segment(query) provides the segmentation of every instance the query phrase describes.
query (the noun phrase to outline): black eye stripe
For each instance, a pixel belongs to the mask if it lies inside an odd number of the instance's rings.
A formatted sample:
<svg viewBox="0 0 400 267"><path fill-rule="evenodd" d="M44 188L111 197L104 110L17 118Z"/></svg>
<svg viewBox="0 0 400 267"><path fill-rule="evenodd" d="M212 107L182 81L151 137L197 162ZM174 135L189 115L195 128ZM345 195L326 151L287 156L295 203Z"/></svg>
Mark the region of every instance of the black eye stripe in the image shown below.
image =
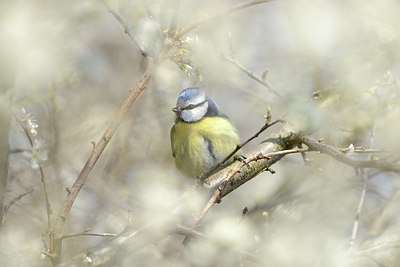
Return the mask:
<svg viewBox="0 0 400 267"><path fill-rule="evenodd" d="M180 109L182 110L190 110L195 108L207 102L207 99L197 104L190 104L187 106Z"/></svg>

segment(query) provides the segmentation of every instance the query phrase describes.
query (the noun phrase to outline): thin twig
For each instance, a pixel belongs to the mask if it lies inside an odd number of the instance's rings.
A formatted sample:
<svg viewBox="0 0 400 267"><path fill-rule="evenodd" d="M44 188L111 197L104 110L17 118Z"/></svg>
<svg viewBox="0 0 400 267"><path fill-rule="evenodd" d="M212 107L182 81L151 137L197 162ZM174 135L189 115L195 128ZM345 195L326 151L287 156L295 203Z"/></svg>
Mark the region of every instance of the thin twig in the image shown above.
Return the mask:
<svg viewBox="0 0 400 267"><path fill-rule="evenodd" d="M353 228L349 244L349 245L348 253L349 255L354 246L355 240L356 240L358 231L360 218L365 199L367 192L367 185L370 174L369 173L369 169L361 169L363 181L363 187L360 198L358 206L356 212L355 220L354 221ZM373 147L374 143L375 136L376 130L376 125L379 107L378 105L378 107L374 117L372 126L370 134L369 147ZM371 161L372 157L370 154L369 158Z"/></svg>
<svg viewBox="0 0 400 267"><path fill-rule="evenodd" d="M200 238L209 238L204 234L202 233L185 226L179 224L176 226L175 233L178 234L186 236L190 236Z"/></svg>
<svg viewBox="0 0 400 267"><path fill-rule="evenodd" d="M45 174L41 165L39 161L38 163L39 169L41 182L42 184L44 197L45 199L45 203L47 219L47 226L50 233L51 223L51 216L52 212L51 207L49 200L45 175ZM22 128L24 132L24 133L28 140L32 149L34 148L34 143L31 137L27 128L15 113L11 111L11 113Z"/></svg>
<svg viewBox="0 0 400 267"><path fill-rule="evenodd" d="M201 220L202 220L208 211L215 203L219 203L221 200L221 193L223 189L224 185L224 183L228 183L230 178L234 176L235 174L239 173L242 168L250 163L250 162L258 160L263 158L264 159L268 159L271 157L268 155L264 155L261 153L259 154L254 156L243 160L236 166L229 171L227 171L225 176L222 180L222 182L218 188L216 189L206 205L203 209L195 218L193 225L192 224L192 229L196 228ZM288 153L281 151L278 152L281 154L285 154L294 153L291 151ZM296 152L300 152L297 149Z"/></svg>
<svg viewBox="0 0 400 267"><path fill-rule="evenodd" d="M384 149L368 148L358 147L353 148L355 149L345 148L338 148L341 152L346 153L350 152L353 153L367 153L365 154L372 153L398 153L400 152L391 151Z"/></svg>
<svg viewBox="0 0 400 267"><path fill-rule="evenodd" d="M278 119L271 123L268 119L265 124L252 136L244 142L242 144L238 144L232 152L228 155L220 162L218 163L208 171L200 175L200 176L199 180L202 181L213 173L219 169L224 166L225 163L241 149L245 146L250 142L256 138L263 132L267 129L278 123L282 123L285 121L281 119ZM269 115L269 110L268 113Z"/></svg>
<svg viewBox="0 0 400 267"><path fill-rule="evenodd" d="M400 172L400 165L377 159L368 160L356 159L352 157L348 156L335 147L330 145L324 144L308 136L302 137L302 142L306 145L312 150L318 151L329 155L335 159L347 165L351 166L355 168L373 168L387 171Z"/></svg>
<svg viewBox="0 0 400 267"><path fill-rule="evenodd" d="M58 264L61 259L62 234L66 220L79 193L100 156L125 117L130 108L137 98L146 88L158 60L164 58L170 48L167 42L165 41L157 56L150 58L146 69L136 84L129 92L129 94L124 101L115 115L110 125L104 133L100 140L94 145L92 152L86 162L80 173L75 181L62 205L60 210L56 218L52 231L50 231L51 238L49 255L53 255L50 258L53 264ZM270 0L256 1L252 1L234 6L221 13L203 19L195 22L175 34L174 38L178 39L187 33L210 20L217 18L226 14L234 12L254 5L271 1ZM129 28L128 31L126 25L123 21L122 25L127 32L129 32ZM121 23L117 16L114 17ZM112 11L111 14L115 15Z"/></svg>
<svg viewBox="0 0 400 267"><path fill-rule="evenodd" d="M270 2L275 0L254 0L238 4L216 14L209 16L204 16L204 18L196 21L178 31L175 36L174 39L179 39L186 34L204 24L213 20L229 14L240 10L245 8L260 4Z"/></svg>
<svg viewBox="0 0 400 267"><path fill-rule="evenodd" d="M116 12L109 7L105 2L104 0L101 0L102 3L108 12L114 16L115 18L120 24L123 28L124 29L124 33L132 40L139 50L144 57L146 58L149 56L140 42L131 32L127 24L123 18Z"/></svg>
<svg viewBox="0 0 400 267"><path fill-rule="evenodd" d="M56 219L52 233L54 237L54 247L51 247L51 254L56 255L55 257L51 259L53 263L59 263L60 259L61 251L62 234L65 222L68 215L69 214L75 200L86 181L94 166L121 123L124 119L130 108L137 98L146 88L154 69L157 60L155 58L150 60L144 72L134 87L130 90L129 94L124 101L115 115L111 123L98 142L94 146L92 152L70 190L70 191L61 207ZM162 57L164 53L163 50L159 56Z"/></svg>
<svg viewBox="0 0 400 267"><path fill-rule="evenodd" d="M19 195L14 198L6 205L3 208L2 226L4 225L6 221L6 217L7 213L13 204L20 200L27 195L33 192L34 190L32 189L28 191Z"/></svg>
<svg viewBox="0 0 400 267"><path fill-rule="evenodd" d="M230 179L240 172L244 166L248 166L251 162L260 160L265 159L263 160L268 160L274 157L281 157L285 155L304 152L308 151L308 149L302 149L296 148L298 149L292 149L273 152L266 154L259 153L242 161L234 168L226 172L226 176L223 179L222 183L217 187L202 211L198 213L193 222L190 230L194 230L205 216L214 204L221 202L222 197L228 195L224 193L226 185L230 183ZM182 250L189 240L189 236L185 236L181 246L180 250Z"/></svg>
<svg viewBox="0 0 400 267"><path fill-rule="evenodd" d="M264 86L266 88L272 93L279 97L281 97L281 96L266 79L264 79L247 68L243 65L237 60L231 57L229 57L223 54L221 54L222 59L223 59L230 62L235 65L243 72L260 84Z"/></svg>
<svg viewBox="0 0 400 267"><path fill-rule="evenodd" d="M270 127L278 123L282 123L285 121L283 120L279 119L271 123L266 123L260 130L247 140L243 143L238 145L237 146L231 153L222 160L222 164L228 161L233 155L250 142L256 138L263 132Z"/></svg>
<svg viewBox="0 0 400 267"><path fill-rule="evenodd" d="M366 172L362 168L363 176L363 180L364 180L361 194L357 208L355 217L353 225L352 232L349 243L349 248L347 253L350 254L354 246L355 241L357 236L360 220L360 218L362 210L364 204L367 191L367 176Z"/></svg>
<svg viewBox="0 0 400 267"><path fill-rule="evenodd" d="M43 189L43 192L45 199L46 206L47 222L48 229L50 230L51 226L51 216L52 212L51 207L49 200L47 188L47 184L45 179L45 175L42 167L39 162L39 169L41 177L41 181Z"/></svg>
<svg viewBox="0 0 400 267"><path fill-rule="evenodd" d="M212 206L216 203L220 201L220 193L219 188L217 188L203 209L195 218L190 229L191 229L192 232L198 226L200 222L205 216ZM188 244L191 235L185 235L185 236L177 253L176 257L176 261L180 260L180 258L181 258L186 245Z"/></svg>
<svg viewBox="0 0 400 267"><path fill-rule="evenodd" d="M63 239L71 238L75 237L86 236L106 237L116 237L117 235L118 234L104 233L91 233L84 231L86 232L70 234L64 235L60 238Z"/></svg>
<svg viewBox="0 0 400 267"><path fill-rule="evenodd" d="M382 242L376 245L375 246L360 250L356 252L353 252L354 255L358 255L369 254L375 252L383 251L387 251L392 248L399 248L400 246L400 240L395 240L391 241L388 241Z"/></svg>

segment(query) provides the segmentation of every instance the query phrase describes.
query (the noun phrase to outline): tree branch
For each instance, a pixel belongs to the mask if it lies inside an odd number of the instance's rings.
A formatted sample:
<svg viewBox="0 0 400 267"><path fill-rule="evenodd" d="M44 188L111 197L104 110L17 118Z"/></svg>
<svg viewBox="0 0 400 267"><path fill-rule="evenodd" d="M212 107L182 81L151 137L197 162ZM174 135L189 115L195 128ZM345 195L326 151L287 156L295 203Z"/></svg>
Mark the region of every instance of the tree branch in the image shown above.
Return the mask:
<svg viewBox="0 0 400 267"><path fill-rule="evenodd" d="M6 205L1 209L3 209L1 226L3 226L5 224L6 220L6 218L8 211L11 207L13 205L27 195L33 192L34 190L32 189L28 191L19 195L14 198Z"/></svg>
<svg viewBox="0 0 400 267"><path fill-rule="evenodd" d="M106 4L104 0L101 0L102 3L108 12L114 16L115 18L120 24L123 28L124 29L124 33L130 38L137 47L141 53L141 55L145 57L146 59L148 56L148 55L144 48L141 44L139 40L132 34L128 26L125 21L118 13L114 11Z"/></svg>
<svg viewBox="0 0 400 267"><path fill-rule="evenodd" d="M246 159L230 165L221 171L212 176L206 179L205 183L211 187L216 187L213 185L218 185L213 194L203 209L195 218L192 224L192 231L196 228L214 204L219 203L222 198L256 176L260 173L266 170L270 170L272 174L275 173L268 168L287 154L303 152L307 150L299 149L291 149L297 145L297 137L289 132L278 142L274 139L269 139L268 145L260 145L257 151L245 155ZM183 249L190 240L190 236L185 236L178 253L178 259L183 252Z"/></svg>
<svg viewBox="0 0 400 267"><path fill-rule="evenodd" d="M215 190L208 202L194 220L191 229L187 231L187 235L192 236L193 230L204 217L213 205L217 203L225 196L256 176L260 173L267 170L273 173L270 169L271 166L279 161L285 155L310 151L318 151L329 154L338 160L352 166L375 167L379 167L383 169L395 169L394 166L372 161L357 160L350 158L334 147L324 144L322 144L308 136L303 136L287 131L283 131L266 140L257 147L253 152L247 153L245 161L237 161L207 178L203 186ZM90 263L90 266L100 266L108 263L117 256L121 256L128 251L132 253L153 242L159 240L169 234L176 233L177 226L181 225L184 216L175 213L164 220L155 222L138 230L134 230L129 228L117 236L108 240L102 242L97 246L86 252L82 253L58 266L80 266ZM303 142L309 148L301 148L297 147ZM181 201L183 207L187 202ZM182 206L179 210L185 210Z"/></svg>
<svg viewBox="0 0 400 267"><path fill-rule="evenodd" d="M141 93L147 86L156 64L159 59L164 58L170 48L168 44L168 40L165 40L159 55L149 59L146 69L135 86L130 90L129 94L114 117L110 125L98 142L93 144L93 149L89 157L73 185L70 189L67 197L64 201L56 218L53 228L50 232L50 249L47 253L54 264L58 264L61 260L62 242L64 224L69 214L74 202L87 179L91 171L115 132L125 117L129 109ZM256 1L251 1L234 6L221 13L206 18L195 22L184 28L179 32L175 34L174 38L178 39L195 28L208 21L219 17L254 5L271 1L273 0L258 0ZM125 30L125 33L140 47L138 43L129 32L129 29L125 23L119 15L113 12L108 9L111 14L118 20ZM90 260L87 256L84 260ZM176 12L176 20L178 14Z"/></svg>
<svg viewBox="0 0 400 267"><path fill-rule="evenodd" d="M105 237L116 237L117 235L118 234L106 233L93 233L86 231L81 233L76 233L64 235L63 234L62 239L72 238L77 237L84 236L88 236Z"/></svg>
<svg viewBox="0 0 400 267"><path fill-rule="evenodd" d="M266 88L272 93L279 97L282 97L273 87L266 79L264 79L256 74L252 71L248 69L244 66L237 60L231 57L229 57L223 54L221 54L222 59L223 59L235 65L243 72L260 84L264 86Z"/></svg>
<svg viewBox="0 0 400 267"><path fill-rule="evenodd" d="M149 61L146 69L135 86L130 90L129 94L112 120L112 122L98 142L94 146L92 152L73 185L70 189L69 193L60 210L56 219L52 233L54 237L53 247L50 247L50 254L55 255L52 259L53 263L60 263L62 235L63 230L66 219L78 194L85 183L92 169L114 134L125 117L130 108L140 94L147 86L154 69L156 61L155 59ZM162 58L163 51L160 56Z"/></svg>
<svg viewBox="0 0 400 267"><path fill-rule="evenodd" d="M300 140L312 150L318 151L329 155L335 159L347 165L349 165L355 168L373 168L383 170L385 171L400 172L400 164L395 164L381 160L366 160L356 159L346 155L338 149L333 146L322 143L308 136L303 136Z"/></svg>
<svg viewBox="0 0 400 267"><path fill-rule="evenodd" d="M51 217L52 211L48 195L46 177L40 162L38 162L40 175L41 183L42 183L43 193L45 201L46 212L47 218L47 224L48 230L50 233L51 223ZM27 128L21 120L15 113L11 111L11 113L14 117L17 122L22 128L24 132L24 133L28 140L32 150L34 146L34 142Z"/></svg>
<svg viewBox="0 0 400 267"><path fill-rule="evenodd" d="M70 267L93 266L110 266L108 264L118 257L127 253L131 254L147 245L160 239L173 232L173 226L177 224L175 216L143 227L137 230L130 228L127 229L113 238L102 242L88 251L81 253L57 266L60 267Z"/></svg>
<svg viewBox="0 0 400 267"><path fill-rule="evenodd" d="M273 137L269 138L259 145L256 150L245 155L246 160L243 163L242 161L236 162L212 175L204 181L204 186L211 188L218 186L221 192L220 197L223 197L264 171L274 164L287 154L286 150L290 150L290 153L294 153L293 148L300 144L298 135L287 131L278 133ZM233 171L235 175L231 175Z"/></svg>
<svg viewBox="0 0 400 267"><path fill-rule="evenodd" d="M244 142L242 144L238 144L235 149L220 162L218 163L208 171L200 175L199 179L202 181L216 171L223 167L225 163L241 149L245 146L250 142L256 138L263 132L267 129L278 123L282 123L285 121L281 119L276 120L273 122L271 122L271 118L270 111L268 108L267 115L265 116L266 120L266 123L260 128L261 129Z"/></svg>

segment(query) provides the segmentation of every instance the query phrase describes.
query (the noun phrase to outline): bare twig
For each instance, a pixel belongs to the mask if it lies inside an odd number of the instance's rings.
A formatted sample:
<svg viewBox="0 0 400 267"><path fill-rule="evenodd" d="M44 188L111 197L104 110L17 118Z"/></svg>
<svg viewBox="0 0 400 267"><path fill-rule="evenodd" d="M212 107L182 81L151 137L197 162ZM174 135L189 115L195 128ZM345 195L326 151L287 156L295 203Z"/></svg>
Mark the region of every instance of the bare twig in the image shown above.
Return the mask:
<svg viewBox="0 0 400 267"><path fill-rule="evenodd" d="M220 201L220 193L218 188L217 188L203 209L195 218L190 229L193 230L198 226L200 222L205 216L212 206ZM182 242L180 250L182 250L178 253L181 253L186 244L188 243L189 239L189 235L186 235L183 241Z"/></svg>
<svg viewBox="0 0 400 267"><path fill-rule="evenodd" d="M155 66L156 58L148 61L149 62L144 72L135 86L130 90L129 94L114 117L110 125L100 139L93 148L92 152L73 185L70 189L70 192L63 203L56 219L52 233L54 237L53 247L50 247L50 253L56 256L52 259L53 263L58 263L60 260L61 251L62 233L66 219L70 211L75 200L84 184L85 184L89 174L114 134L125 117L130 108L142 91L146 89L154 68ZM163 53L162 51L160 57L162 57Z"/></svg>
<svg viewBox="0 0 400 267"><path fill-rule="evenodd" d="M63 239L65 239L70 238L84 236L89 236L106 237L116 237L117 235L118 234L104 233L92 233L85 231L86 232L70 234L64 235L60 238Z"/></svg>
<svg viewBox="0 0 400 267"><path fill-rule="evenodd" d="M376 252L387 251L388 249L399 248L400 248L400 240L394 240L392 241L388 241L382 242L378 244L371 247L360 250L356 252L354 252L351 254L358 255L364 255Z"/></svg>
<svg viewBox="0 0 400 267"><path fill-rule="evenodd" d="M281 97L281 96L266 79L264 79L256 74L252 71L247 68L243 65L237 60L231 57L229 57L223 54L221 54L221 56L223 59L228 61L235 65L242 71L257 82L262 85L266 88L272 93L279 97Z"/></svg>
<svg viewBox="0 0 400 267"><path fill-rule="evenodd" d="M47 254L52 256L50 258L54 264L58 264L61 259L61 250L63 231L65 222L69 214L75 200L86 181L94 166L126 115L129 109L144 89L145 91L158 59L164 58L170 48L166 40L165 41L158 55L150 58L146 69L137 83L130 91L129 94L114 117L110 125L104 133L100 140L94 145L92 152L81 171L78 177L69 191L69 193L64 201L58 214L52 231L50 231L51 239L49 251ZM255 5L271 1L272 0L259 0L257 1L251 1L233 6L225 11L193 23L175 34L174 38L178 39L187 33L205 23L208 21L233 12ZM133 35L129 34L129 29L124 21L114 12L110 12L121 24L124 28L126 33L134 40ZM136 41L134 42L141 48ZM87 262L88 259L83 259Z"/></svg>
<svg viewBox="0 0 400 267"><path fill-rule="evenodd" d="M367 148L359 147L355 147L353 150L349 149L350 148L338 148L341 152L346 153L350 152L350 150L351 150L352 153L372 153L397 153L393 151L389 151L385 149Z"/></svg>
<svg viewBox="0 0 400 267"><path fill-rule="evenodd" d="M176 227L175 232L176 234L180 234L180 235L196 237L203 238L209 238L204 234L202 233L185 226L178 224Z"/></svg>
<svg viewBox="0 0 400 267"><path fill-rule="evenodd" d="M235 188L231 188L229 192L226 192L225 187L229 182L232 186L232 182L230 180L233 176L238 175L243 172L243 167L252 167L251 163L255 162L265 164L264 169L258 170L259 172L263 171L268 170L273 173L275 173L268 168L273 164L273 162L267 163L270 159L279 158L289 154L300 153L304 153L310 151L306 148L292 148L294 149L289 149L272 152L266 154L261 152L254 154L248 158L244 159L240 161L235 165L227 171L223 171L223 175L213 175L207 178L204 183L208 187L214 188L218 184L221 192L221 198L234 190L242 184L248 181L247 179L253 177L247 177L247 175L244 175L246 180ZM257 168L261 168L262 164L261 166L257 166Z"/></svg>
<svg viewBox="0 0 400 267"><path fill-rule="evenodd" d="M160 220L152 224L150 224L139 229L134 229L129 227L116 236L106 240L89 250L83 253L80 253L74 257L70 258L57 266L59 267L84 266L109 266L109 263L119 255L123 255L128 252L131 253L140 249L147 245L160 239L172 232L175 225L177 225L176 217ZM95 261L96 265L93 264Z"/></svg>
<svg viewBox="0 0 400 267"><path fill-rule="evenodd" d="M114 16L115 18L120 24L123 28L124 29L124 33L131 39L140 51L142 55L143 56L147 58L148 57L148 53L146 52L144 48L141 44L139 40L132 34L127 24L123 18L116 12L109 7L104 0L101 0L102 3L108 12Z"/></svg>
<svg viewBox="0 0 400 267"><path fill-rule="evenodd" d="M346 155L338 149L333 146L321 143L314 139L308 136L303 136L301 139L303 143L309 147L312 150L318 151L329 155L335 159L347 165L351 166L355 168L373 168L388 171L396 172L400 172L400 165L377 159L377 160L372 159L370 160L366 160L356 159L352 157Z"/></svg>
<svg viewBox="0 0 400 267"><path fill-rule="evenodd" d="M367 175L363 169L362 168L363 178L364 180L360 198L357 208L353 225L353 227L350 239L349 244L348 254L350 254L354 246L355 241L357 236L360 220L360 218L362 210L364 204L367 191Z"/></svg>
<svg viewBox="0 0 400 267"><path fill-rule="evenodd" d="M14 198L6 205L3 208L2 227L5 224L6 220L7 213L11 207L11 206L24 197L29 194L33 192L34 190L32 189L28 191L19 195Z"/></svg>
<svg viewBox="0 0 400 267"><path fill-rule="evenodd" d="M242 3L238 4L216 14L209 16L204 16L204 18L194 22L178 31L175 36L174 38L178 39L193 30L208 22L226 15L233 13L242 9L256 5L273 1L274 0L251 0L253 1L249 1Z"/></svg>
<svg viewBox="0 0 400 267"><path fill-rule="evenodd" d="M267 123L255 134L243 143L238 145L237 146L231 153L222 160L222 164L229 160L232 156L251 141L256 138L263 132L270 127L278 123L283 123L284 121L280 119L277 120L271 123Z"/></svg>
<svg viewBox="0 0 400 267"><path fill-rule="evenodd" d="M244 142L242 144L238 144L235 149L220 162L213 167L208 171L200 175L200 176L199 180L202 181L207 177L209 176L217 170L224 166L224 164L242 148L250 142L256 138L263 132L270 127L278 123L282 123L285 121L281 119L275 120L275 121L271 123L270 120L270 113L268 109L267 115L266 122L259 130L252 136Z"/></svg>
<svg viewBox="0 0 400 267"><path fill-rule="evenodd" d="M357 237L359 222L362 210L364 204L367 191L367 185L370 174L368 169L364 170L365 169L361 169L363 180L363 187L360 198L358 206L356 212L355 220L354 221L353 228L349 244L348 254L350 253L354 246L355 241ZM372 126L370 134L369 147L373 147L375 137L376 129L377 116L377 112L376 112L374 117ZM370 154L369 158L371 161L372 157ZM379 110L379 106L378 105L377 110L378 111Z"/></svg>
<svg viewBox="0 0 400 267"><path fill-rule="evenodd" d="M45 175L42 167L40 163L41 162L38 162L40 174L40 177L43 189L43 193L45 200L46 211L47 219L47 226L49 231L50 231L51 225L51 221L50 217L52 213L51 206L49 200ZM33 149L34 145L34 143L31 136L30 135L28 130L24 124L17 115L13 112L11 112L14 117L18 123L22 128L24 132L24 133L28 140L32 149Z"/></svg>
<svg viewBox="0 0 400 267"><path fill-rule="evenodd" d="M265 154L261 153L255 154L249 157L235 165L231 170L225 171L225 176L223 176L222 181L216 189L205 206L199 214L195 218L190 229L194 230L205 216L214 204L219 203L223 197L235 189L231 189L228 193L226 189L232 183L231 178L240 173L243 168L250 165L250 163L259 161L260 160L270 160L273 158L279 157L280 158L286 155L294 153L299 153L304 152L309 150L306 149L292 149L273 152ZM178 252L178 257L181 255L182 251L186 245L189 241L189 236L185 236L184 240L182 242L179 253ZM263 170L267 170L270 166L266 166Z"/></svg>
<svg viewBox="0 0 400 267"><path fill-rule="evenodd" d="M242 160L231 169L225 172L225 174L221 180L222 181L215 191L206 205L200 213L196 217L194 222L192 226L194 229L204 217L210 208L215 204L220 202L223 196L226 196L227 194L224 189L226 185L230 183L230 179L237 174L240 173L243 167L248 166L251 162L255 162L261 160L269 160L275 157L282 157L289 154L298 153L303 153L309 150L307 149L294 148L296 149L291 149L278 151L265 154L262 153L254 154L252 156ZM270 166L266 166L263 170L267 170Z"/></svg>

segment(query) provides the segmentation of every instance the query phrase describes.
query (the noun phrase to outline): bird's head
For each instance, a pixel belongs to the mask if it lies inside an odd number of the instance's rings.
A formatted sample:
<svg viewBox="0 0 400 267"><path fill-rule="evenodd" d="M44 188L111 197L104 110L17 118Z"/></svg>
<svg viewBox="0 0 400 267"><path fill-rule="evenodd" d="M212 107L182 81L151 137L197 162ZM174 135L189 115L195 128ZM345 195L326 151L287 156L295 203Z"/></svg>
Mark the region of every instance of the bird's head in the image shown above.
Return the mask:
<svg viewBox="0 0 400 267"><path fill-rule="evenodd" d="M188 88L183 90L180 94L177 101L176 107L171 110L176 113L177 118L185 122L195 122L201 120L207 113L209 106L208 99L202 89L192 87L194 88Z"/></svg>

